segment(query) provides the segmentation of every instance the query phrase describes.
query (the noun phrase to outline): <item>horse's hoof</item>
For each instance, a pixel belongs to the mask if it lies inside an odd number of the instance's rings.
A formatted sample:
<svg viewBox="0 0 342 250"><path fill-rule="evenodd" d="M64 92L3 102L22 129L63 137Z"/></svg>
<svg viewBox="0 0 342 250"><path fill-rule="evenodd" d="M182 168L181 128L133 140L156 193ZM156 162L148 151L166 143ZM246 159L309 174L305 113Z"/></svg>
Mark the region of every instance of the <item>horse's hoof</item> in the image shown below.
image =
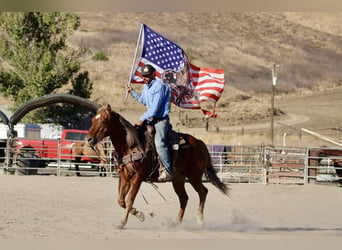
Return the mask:
<svg viewBox="0 0 342 250"><path fill-rule="evenodd" d="M174 221L176 222L171 222L170 225L172 227L176 227L180 225L181 223L182 222Z"/></svg>
<svg viewBox="0 0 342 250"><path fill-rule="evenodd" d="M124 227L124 225L122 224L118 224L114 227L116 227L116 229L123 229Z"/></svg>
<svg viewBox="0 0 342 250"><path fill-rule="evenodd" d="M199 228L203 228L204 226L204 221L202 220L197 220L197 224Z"/></svg>
<svg viewBox="0 0 342 250"><path fill-rule="evenodd" d="M144 213L140 211L139 211L136 216L142 223L145 219Z"/></svg>

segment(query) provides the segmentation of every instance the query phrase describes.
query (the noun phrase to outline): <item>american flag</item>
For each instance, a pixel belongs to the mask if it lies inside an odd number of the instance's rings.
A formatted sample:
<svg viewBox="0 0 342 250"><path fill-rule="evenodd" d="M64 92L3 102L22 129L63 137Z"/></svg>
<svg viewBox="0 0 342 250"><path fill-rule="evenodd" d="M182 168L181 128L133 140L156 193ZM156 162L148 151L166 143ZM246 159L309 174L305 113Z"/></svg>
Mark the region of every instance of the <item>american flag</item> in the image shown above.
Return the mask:
<svg viewBox="0 0 342 250"><path fill-rule="evenodd" d="M190 63L186 54L181 47L154 31L146 25L142 23L142 43L141 56L134 72L130 79L131 83L135 83L144 84L143 79L140 73L142 65L151 64L156 70L156 77L162 81L170 85L171 91L171 102L180 107L191 109L201 109L206 116L212 117L216 117L215 109L212 111L202 110L200 103L206 101L216 103L220 97L224 89L225 82L223 69L205 68L198 67Z"/></svg>

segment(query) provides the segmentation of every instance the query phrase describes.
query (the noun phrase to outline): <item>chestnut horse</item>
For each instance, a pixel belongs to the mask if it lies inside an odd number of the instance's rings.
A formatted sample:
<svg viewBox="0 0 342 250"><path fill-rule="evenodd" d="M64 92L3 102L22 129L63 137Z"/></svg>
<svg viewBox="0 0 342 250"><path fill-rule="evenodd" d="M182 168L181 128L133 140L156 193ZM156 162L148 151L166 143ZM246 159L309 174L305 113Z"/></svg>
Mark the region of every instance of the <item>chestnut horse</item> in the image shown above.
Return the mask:
<svg viewBox="0 0 342 250"><path fill-rule="evenodd" d="M149 170L151 159L151 155L146 153L143 140L139 135L138 131L134 126L118 113L113 111L108 103L106 107L99 106L96 115L93 117L91 126L86 137L90 146L94 146L105 137L109 136L116 152L116 168L119 175L119 190L118 202L121 207L125 209L124 216L121 223L116 226L122 229L126 224L128 219L129 213L135 216L142 221L144 220L144 214L133 207L133 204L142 182L147 181L156 182L158 177L158 170L151 174ZM229 187L220 181L211 162L211 157L205 144L201 141L188 134L180 134L186 143L186 147L179 148L173 171L172 180L173 187L179 199L180 207L177 218L178 223L182 222L183 217L188 201L188 196L185 189L185 185L186 177L197 193L199 197L199 203L198 212L196 217L199 225L203 225L203 215L204 207L208 190L202 183L202 177L204 173L211 183L229 197Z"/></svg>
<svg viewBox="0 0 342 250"><path fill-rule="evenodd" d="M71 154L74 159L76 174L77 176L81 176L79 170L79 164L82 163L82 158L84 157L88 158L97 159L100 161L97 165L97 167L100 173L100 176L106 176L106 174L101 172L107 172L108 161L106 155L104 147L103 142L99 143L95 148L90 147L86 141L76 141L72 143L71 148Z"/></svg>

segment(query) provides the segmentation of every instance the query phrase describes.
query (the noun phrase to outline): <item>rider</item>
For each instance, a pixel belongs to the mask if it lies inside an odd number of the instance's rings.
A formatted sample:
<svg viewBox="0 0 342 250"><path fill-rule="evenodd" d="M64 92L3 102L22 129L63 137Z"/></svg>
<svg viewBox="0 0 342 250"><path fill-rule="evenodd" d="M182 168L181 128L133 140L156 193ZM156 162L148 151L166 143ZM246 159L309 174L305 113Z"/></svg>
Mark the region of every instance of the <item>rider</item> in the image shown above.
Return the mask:
<svg viewBox="0 0 342 250"><path fill-rule="evenodd" d="M141 72L145 84L144 85L141 94L135 91L131 86L127 87L127 91L139 102L147 107L146 112L140 116L140 120L134 125L141 126L145 122L146 124L154 126L155 130L155 135L154 139L158 155L164 168L158 179L159 182L171 180L172 170L171 162L168 150L167 139L168 132L170 128L169 111L170 113L170 90L168 86L155 77L155 68L149 64L142 66Z"/></svg>

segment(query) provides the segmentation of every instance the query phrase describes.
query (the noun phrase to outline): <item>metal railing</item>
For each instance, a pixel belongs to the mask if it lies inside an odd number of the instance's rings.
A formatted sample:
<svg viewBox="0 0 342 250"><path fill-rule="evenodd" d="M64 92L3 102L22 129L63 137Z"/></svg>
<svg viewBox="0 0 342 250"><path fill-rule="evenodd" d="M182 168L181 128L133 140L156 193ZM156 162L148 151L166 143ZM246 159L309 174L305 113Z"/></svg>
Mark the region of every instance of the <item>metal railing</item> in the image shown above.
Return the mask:
<svg viewBox="0 0 342 250"><path fill-rule="evenodd" d="M117 174L114 169L114 165L111 161L111 157L113 150L111 143L103 142L102 148L105 153L103 158L99 158L97 154L88 147L86 154L80 154L76 151L82 151L84 146L76 146L71 142L62 144L60 140L48 140L55 142L53 145L39 145L40 141L38 139L35 145L35 140L31 140L31 146L27 145L20 149L16 147L16 140L13 140L11 147L1 147L0 151L4 152L9 151L10 157L6 157L6 154L0 158L0 173L15 173L27 175L38 174L67 175L74 175L80 173L83 175L107 175L111 176ZM6 165L6 161L11 163L7 164Z"/></svg>
<svg viewBox="0 0 342 250"><path fill-rule="evenodd" d="M342 149L338 148L290 148L250 145L215 145L211 144L207 146L212 158L212 162L218 176L223 182L230 183L250 183L273 184L297 184L320 183L338 183L342 184ZM11 154L6 154L5 151L8 150L5 146L0 146L0 174L32 174L75 175L79 172L82 175L105 176L116 176L115 166L112 161L112 157L114 150L112 144L108 141L104 143L103 148L105 155L105 161L101 161L96 154L86 156L88 161L83 161L77 162L75 157L82 157L85 155L80 155L68 153L66 149L70 149L70 145L62 145L59 140L55 149L49 148L57 154L55 158L47 157L43 155L37 156L37 152L32 152L27 148L17 155L15 147L10 148ZM323 150L328 152L328 154L322 154ZM75 168L77 164L79 171ZM9 161L11 164L4 164Z"/></svg>
<svg viewBox="0 0 342 250"><path fill-rule="evenodd" d="M261 160L263 149L261 146L245 146L211 145L207 145L212 158L212 162L214 167L217 171L217 173L221 181L235 183L266 183L266 172L262 161Z"/></svg>

